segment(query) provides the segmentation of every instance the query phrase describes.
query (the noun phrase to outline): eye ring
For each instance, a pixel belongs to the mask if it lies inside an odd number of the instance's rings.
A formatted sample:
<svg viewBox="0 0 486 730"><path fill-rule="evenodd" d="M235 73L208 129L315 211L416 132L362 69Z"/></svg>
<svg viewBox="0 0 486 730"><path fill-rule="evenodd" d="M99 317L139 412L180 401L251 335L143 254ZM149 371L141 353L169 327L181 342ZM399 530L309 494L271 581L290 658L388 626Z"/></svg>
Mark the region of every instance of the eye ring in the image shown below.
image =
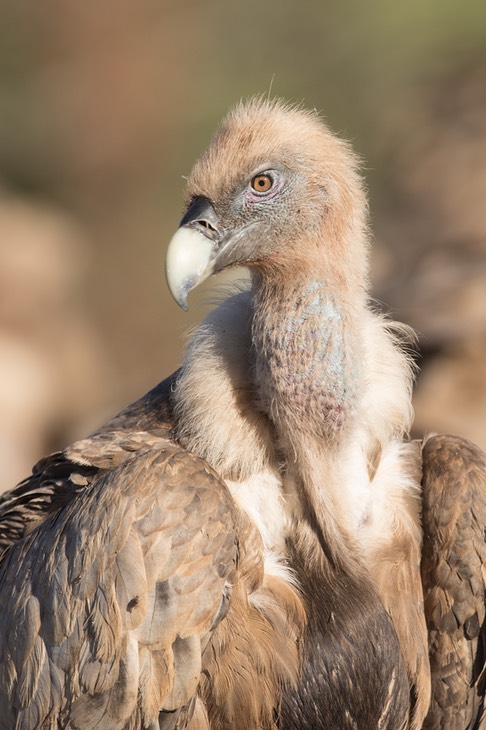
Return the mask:
<svg viewBox="0 0 486 730"><path fill-rule="evenodd" d="M274 178L267 173L260 173L253 177L250 184L253 191L262 194L268 193L272 189L274 185Z"/></svg>

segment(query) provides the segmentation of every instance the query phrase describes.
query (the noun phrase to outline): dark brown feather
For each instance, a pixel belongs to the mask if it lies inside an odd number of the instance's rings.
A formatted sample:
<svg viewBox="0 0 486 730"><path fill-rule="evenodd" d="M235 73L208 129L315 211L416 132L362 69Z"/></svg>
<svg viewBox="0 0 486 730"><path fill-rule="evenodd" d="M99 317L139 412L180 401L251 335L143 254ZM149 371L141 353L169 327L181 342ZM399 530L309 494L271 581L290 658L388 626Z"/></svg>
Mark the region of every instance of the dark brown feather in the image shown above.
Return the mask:
<svg viewBox="0 0 486 730"><path fill-rule="evenodd" d="M468 730L481 727L484 710L484 680L486 628L485 623L486 567L486 458L483 452L471 442L452 436L434 436L427 439L423 446L423 518L424 540L421 567L428 629L432 684L432 702L424 726L428 729Z"/></svg>
<svg viewBox="0 0 486 730"><path fill-rule="evenodd" d="M176 715L195 695L199 681L202 648L224 614L220 608L234 581L237 557L236 512L225 486L203 462L163 439L117 434L89 439L82 455L102 464L98 477L91 473L93 483L70 495L54 513L55 496L45 502L44 520L24 537L14 542L4 555L0 588L3 626L18 626L20 633L8 631L0 640L2 663L1 715L13 727L18 717L23 728L34 728L44 721L72 722L74 727L117 727L133 715L152 723L162 707ZM141 674L138 700L133 647L150 661L147 672ZM15 499L26 499L27 492L23 489L4 503L12 510ZM17 571L20 564L25 578L18 582ZM62 468L77 469L67 458ZM57 488L52 479L48 484L54 496ZM35 476L43 484L38 468Z"/></svg>
<svg viewBox="0 0 486 730"><path fill-rule="evenodd" d="M391 730L404 730L408 725L408 700L409 686L394 627L380 600L374 587L362 568L356 563L354 571L343 572L340 568L329 564L323 555L317 559L309 559L309 535L297 534L288 547L292 566L299 576L309 619L306 630L303 652L303 668L297 690L285 692L282 708L282 727L286 730L299 730L303 728L325 728L329 730L354 730L364 728L381 728Z"/></svg>

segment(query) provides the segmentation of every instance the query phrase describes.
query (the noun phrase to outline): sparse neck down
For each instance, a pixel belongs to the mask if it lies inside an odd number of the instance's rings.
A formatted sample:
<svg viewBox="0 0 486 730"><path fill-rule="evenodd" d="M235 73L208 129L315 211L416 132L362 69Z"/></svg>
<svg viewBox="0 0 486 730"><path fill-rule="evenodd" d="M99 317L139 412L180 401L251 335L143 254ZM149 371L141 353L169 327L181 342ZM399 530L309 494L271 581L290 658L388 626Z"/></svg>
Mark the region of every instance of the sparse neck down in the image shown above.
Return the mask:
<svg viewBox="0 0 486 730"><path fill-rule="evenodd" d="M252 292L254 312L252 336L255 356L255 382L262 407L273 422L290 470L294 471L301 487L304 506L318 524L328 546L340 542L344 533L349 534L340 488L333 476L333 469L345 436L354 421L361 381L361 365L360 320L364 299L362 294L352 299L345 286L335 286L326 279L326 272L310 269L296 271L293 276L279 277L254 276Z"/></svg>
<svg viewBox="0 0 486 730"><path fill-rule="evenodd" d="M346 430L355 411L361 376L360 316L362 312L360 304L326 279L325 273L310 269L296 272L291 276L270 278L254 276L252 294L254 312L252 335L256 367L255 380L261 402L283 440L298 441L301 434L321 440L330 448L332 444L338 443Z"/></svg>

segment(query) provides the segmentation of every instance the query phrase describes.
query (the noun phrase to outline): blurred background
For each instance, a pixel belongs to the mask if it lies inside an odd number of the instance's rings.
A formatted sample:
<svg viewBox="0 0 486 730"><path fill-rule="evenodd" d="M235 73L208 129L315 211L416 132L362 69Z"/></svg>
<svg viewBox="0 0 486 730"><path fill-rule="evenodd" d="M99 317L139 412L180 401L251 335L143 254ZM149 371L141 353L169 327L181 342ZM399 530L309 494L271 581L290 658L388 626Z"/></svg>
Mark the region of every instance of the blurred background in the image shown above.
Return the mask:
<svg viewBox="0 0 486 730"><path fill-rule="evenodd" d="M0 491L27 474L36 458L91 430L173 370L181 359L184 332L204 315L204 291L193 294L189 314L182 313L168 295L163 274L164 249L180 217L184 178L227 109L241 98L266 91L319 109L335 131L352 140L365 162L375 238L372 270L375 296L392 315L418 329L421 371L415 396L417 434L427 429L458 432L486 445L486 4L472 0L410 0L403 4L383 0L323 0L207 1L119 0L115 3L18 0L0 6Z"/></svg>

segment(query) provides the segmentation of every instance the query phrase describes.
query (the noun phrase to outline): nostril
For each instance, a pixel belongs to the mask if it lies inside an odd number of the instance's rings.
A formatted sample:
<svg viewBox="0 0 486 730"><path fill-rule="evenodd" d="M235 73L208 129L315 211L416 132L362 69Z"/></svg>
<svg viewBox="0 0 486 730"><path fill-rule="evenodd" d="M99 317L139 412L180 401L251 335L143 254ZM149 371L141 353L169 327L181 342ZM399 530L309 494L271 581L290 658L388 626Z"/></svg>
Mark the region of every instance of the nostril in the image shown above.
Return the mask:
<svg viewBox="0 0 486 730"><path fill-rule="evenodd" d="M208 198L201 196L195 198L191 201L188 209L180 222L180 226L189 226L199 231L199 233L214 241L218 240L220 236L219 225L219 219L212 203Z"/></svg>
<svg viewBox="0 0 486 730"><path fill-rule="evenodd" d="M198 223L202 226L209 230L216 232L216 228L209 223L209 221L205 220L199 220Z"/></svg>

